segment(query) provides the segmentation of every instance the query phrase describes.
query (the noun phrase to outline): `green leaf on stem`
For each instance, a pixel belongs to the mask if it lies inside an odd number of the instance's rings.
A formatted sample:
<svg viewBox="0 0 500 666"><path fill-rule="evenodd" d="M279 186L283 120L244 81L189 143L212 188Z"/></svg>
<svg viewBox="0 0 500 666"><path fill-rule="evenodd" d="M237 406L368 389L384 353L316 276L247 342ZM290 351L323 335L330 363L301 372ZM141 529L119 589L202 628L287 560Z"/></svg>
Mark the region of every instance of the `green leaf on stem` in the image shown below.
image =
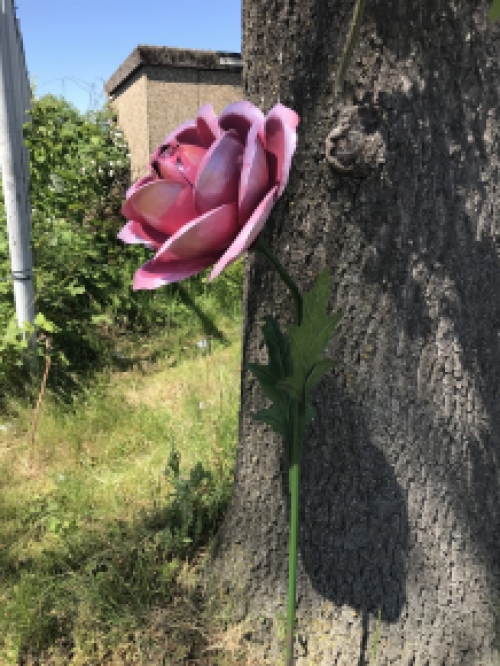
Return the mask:
<svg viewBox="0 0 500 666"><path fill-rule="evenodd" d="M307 404L311 392L314 387L320 382L322 378L329 370L335 366L335 362L329 359L324 359L318 363L312 368L307 377L304 389L305 395L305 400Z"/></svg>
<svg viewBox="0 0 500 666"><path fill-rule="evenodd" d="M253 420L265 422L289 442L291 435L292 420L290 416L291 398L283 389L278 386L281 381L293 373L293 367L289 339L281 332L278 321L271 316L267 316L262 331L268 351L269 364L261 364L249 363L248 368L255 376L259 382L266 396L273 401L273 405L252 415Z"/></svg>
<svg viewBox="0 0 500 666"><path fill-rule="evenodd" d="M500 19L500 0L493 0L489 13L489 19L490 23L494 23L499 17Z"/></svg>
<svg viewBox="0 0 500 666"><path fill-rule="evenodd" d="M303 428L305 429L306 426L315 418L316 414L316 412L314 408L308 405L306 405L304 419L304 424Z"/></svg>
<svg viewBox="0 0 500 666"><path fill-rule="evenodd" d="M266 316L262 331L268 351L269 362L267 365L250 363L248 366L252 373L256 376L260 383L265 394L272 400L279 396L283 392L276 388L276 383L282 379L288 376L293 372L293 368L289 341L285 335L281 332L278 321L271 316Z"/></svg>
<svg viewBox="0 0 500 666"><path fill-rule="evenodd" d="M272 427L275 431L283 437L284 441L289 442L291 436L290 419L285 415L285 406L284 404L280 406L276 401L271 408L263 409L251 415L254 421L261 421ZM289 399L285 394L282 401L288 405Z"/></svg>
<svg viewBox="0 0 500 666"><path fill-rule="evenodd" d="M330 360L321 358L323 353L331 338L334 331L342 316L341 311L330 316L325 313L332 281L326 268L318 277L310 292L303 295L303 317L301 325L291 325L287 331L290 342L291 352L293 363L293 373L280 382L276 388L283 389L295 400L303 400L306 405L311 391L319 382L325 373L333 366L334 362Z"/></svg>
<svg viewBox="0 0 500 666"><path fill-rule="evenodd" d="M303 387L303 391L297 388L296 383L293 377L288 377L282 380L278 383L278 387L283 389L292 397L299 402L303 396L304 398L304 402L307 404L312 389L319 383L322 378L335 364L335 362L329 359L324 359L313 366L306 378Z"/></svg>

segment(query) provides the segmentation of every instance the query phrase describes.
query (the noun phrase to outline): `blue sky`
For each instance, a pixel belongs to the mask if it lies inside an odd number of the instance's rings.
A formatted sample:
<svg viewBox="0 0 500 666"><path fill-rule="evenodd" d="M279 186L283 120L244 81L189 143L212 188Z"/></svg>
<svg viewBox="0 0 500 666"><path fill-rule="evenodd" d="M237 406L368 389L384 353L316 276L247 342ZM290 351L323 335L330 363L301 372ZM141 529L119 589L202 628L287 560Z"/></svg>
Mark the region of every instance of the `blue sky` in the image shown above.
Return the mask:
<svg viewBox="0 0 500 666"><path fill-rule="evenodd" d="M100 106L104 100L103 85L138 44L233 51L241 52L241 0L91 0L15 0L25 51L29 74L35 78L38 95L49 93L66 97L83 112L91 107Z"/></svg>

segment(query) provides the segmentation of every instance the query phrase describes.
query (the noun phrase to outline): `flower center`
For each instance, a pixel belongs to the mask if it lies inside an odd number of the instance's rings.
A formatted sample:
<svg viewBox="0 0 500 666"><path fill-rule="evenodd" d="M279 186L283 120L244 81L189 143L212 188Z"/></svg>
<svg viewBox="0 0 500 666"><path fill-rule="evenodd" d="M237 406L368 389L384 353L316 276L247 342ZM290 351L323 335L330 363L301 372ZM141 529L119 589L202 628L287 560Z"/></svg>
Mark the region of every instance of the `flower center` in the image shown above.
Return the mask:
<svg viewBox="0 0 500 666"><path fill-rule="evenodd" d="M153 169L160 178L181 184L188 184L194 187L194 184L199 165L206 152L204 148L187 144L180 144L174 141L165 146L158 158L152 164Z"/></svg>

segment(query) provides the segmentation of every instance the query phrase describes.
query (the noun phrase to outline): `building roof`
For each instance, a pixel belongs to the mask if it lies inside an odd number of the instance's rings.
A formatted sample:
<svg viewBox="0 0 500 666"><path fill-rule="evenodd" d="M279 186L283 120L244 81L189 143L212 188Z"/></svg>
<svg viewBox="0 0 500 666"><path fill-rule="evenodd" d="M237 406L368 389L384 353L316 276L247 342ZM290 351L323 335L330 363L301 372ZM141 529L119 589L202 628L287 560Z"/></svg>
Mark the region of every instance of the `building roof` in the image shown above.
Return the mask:
<svg viewBox="0 0 500 666"><path fill-rule="evenodd" d="M217 51L183 49L167 47L158 47L143 45L138 45L109 79L104 87L107 94L111 95L115 94L118 88L142 66L168 66L178 68L191 68L207 70L218 70L241 71L243 64L240 53Z"/></svg>

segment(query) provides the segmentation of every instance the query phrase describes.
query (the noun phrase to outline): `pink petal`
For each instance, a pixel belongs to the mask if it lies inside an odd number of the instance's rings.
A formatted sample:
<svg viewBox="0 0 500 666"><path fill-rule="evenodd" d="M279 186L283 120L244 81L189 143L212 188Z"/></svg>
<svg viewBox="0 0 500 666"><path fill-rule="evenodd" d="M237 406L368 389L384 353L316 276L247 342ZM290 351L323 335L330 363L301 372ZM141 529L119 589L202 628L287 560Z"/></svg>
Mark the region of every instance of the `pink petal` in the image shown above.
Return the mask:
<svg viewBox="0 0 500 666"><path fill-rule="evenodd" d="M205 155L200 165L195 184L195 205L199 212L203 213L227 203L237 202L238 198L238 188L241 169L241 161L243 147L234 132L226 132L215 142Z"/></svg>
<svg viewBox="0 0 500 666"><path fill-rule="evenodd" d="M199 109L196 121L198 132L201 139L208 148L211 144L219 138L221 134L221 130L219 126L218 119L211 104L205 104Z"/></svg>
<svg viewBox="0 0 500 666"><path fill-rule="evenodd" d="M148 183L153 182L157 179L157 174L151 173L141 178L134 183L127 189L126 194L127 200L136 190L140 188L144 185Z"/></svg>
<svg viewBox="0 0 500 666"><path fill-rule="evenodd" d="M160 155L167 145L174 143L184 143L204 147L203 143L199 135L196 122L194 120L190 120L183 123L167 135L160 145L155 151L151 157L151 161L155 161Z"/></svg>
<svg viewBox="0 0 500 666"><path fill-rule="evenodd" d="M151 166L157 173L160 178L169 182L178 184L183 187L186 185L186 179L178 167L175 160L172 160L172 154L168 149L160 155L159 155L157 159L151 161Z"/></svg>
<svg viewBox="0 0 500 666"><path fill-rule="evenodd" d="M288 125L291 129L295 131L298 124L300 120L300 118L296 112L280 103L278 103L268 112L267 118L272 115L276 115L280 117L284 124Z"/></svg>
<svg viewBox="0 0 500 666"><path fill-rule="evenodd" d="M184 186L188 183L193 185L201 162L207 151L202 147L186 144L181 144L174 147L169 147L155 160L151 162L152 166L164 180L180 184Z"/></svg>
<svg viewBox="0 0 500 666"><path fill-rule="evenodd" d="M135 192L125 203L122 207L122 213L129 219L145 223L164 234L173 235L184 225L198 216L194 203L193 191L190 186L182 187L181 185L163 180L158 180L152 183L147 184Z"/></svg>
<svg viewBox="0 0 500 666"><path fill-rule="evenodd" d="M239 198L239 222L242 227L245 224L259 203L263 198L269 188L269 173L266 155L262 142L258 135L259 127L257 122L253 124L248 134L246 146L243 157L243 164L240 181Z"/></svg>
<svg viewBox="0 0 500 666"><path fill-rule="evenodd" d="M277 186L274 186L257 207L250 219L240 232L226 252L222 255L216 264L209 277L208 282L214 279L229 265L241 256L254 242L262 230L266 222L277 199Z"/></svg>
<svg viewBox="0 0 500 666"><path fill-rule="evenodd" d="M133 284L133 290L148 289L155 289L169 283L178 282L200 272L215 263L219 255L208 255L206 256L170 261L157 260L154 258L144 264L135 274Z"/></svg>
<svg viewBox="0 0 500 666"><path fill-rule="evenodd" d="M278 103L267 115L265 125L265 149L274 156L275 181L278 183L278 196L281 196L288 181L292 157L295 151L297 143L297 137L295 129L299 119L298 115L293 111Z"/></svg>
<svg viewBox="0 0 500 666"><path fill-rule="evenodd" d="M264 137L263 130L265 117L261 110L249 101L245 100L230 104L223 110L219 117L219 123L220 127L227 131L233 129L237 131L242 142L244 144L251 126L257 123L258 127L258 132L264 143Z"/></svg>
<svg viewBox="0 0 500 666"><path fill-rule="evenodd" d="M162 213L175 202L183 188L180 184L172 183L158 179L157 181L147 183L133 191L123 204L121 211L123 215L129 219L137 219L156 226Z"/></svg>
<svg viewBox="0 0 500 666"><path fill-rule="evenodd" d="M148 225L132 220L127 223L120 231L117 237L124 242L130 244L136 244L140 243L151 249L157 250L165 243L165 236Z"/></svg>
<svg viewBox="0 0 500 666"><path fill-rule="evenodd" d="M188 259L224 251L232 242L239 230L237 208L237 204L227 204L208 212L184 226L175 234L165 242L155 255L155 259L165 261L169 260Z"/></svg>

